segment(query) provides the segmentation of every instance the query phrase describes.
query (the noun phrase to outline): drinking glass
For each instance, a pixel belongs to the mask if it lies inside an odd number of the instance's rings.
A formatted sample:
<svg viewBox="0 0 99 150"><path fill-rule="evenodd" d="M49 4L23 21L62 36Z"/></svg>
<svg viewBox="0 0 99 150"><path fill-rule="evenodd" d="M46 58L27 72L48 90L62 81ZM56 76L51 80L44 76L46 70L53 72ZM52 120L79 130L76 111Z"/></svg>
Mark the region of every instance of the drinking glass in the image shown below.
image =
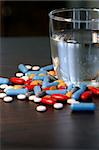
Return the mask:
<svg viewBox="0 0 99 150"><path fill-rule="evenodd" d="M50 12L49 15L49 30L50 38L51 54L54 67L55 70L59 79L63 79L67 84L72 83L76 84L80 84L82 82L86 82L84 83L91 84L94 80L94 82L99 84L99 9L93 8L95 9L86 9L82 8L78 9L72 8L74 9L70 9L60 8L62 9L57 9Z"/></svg>

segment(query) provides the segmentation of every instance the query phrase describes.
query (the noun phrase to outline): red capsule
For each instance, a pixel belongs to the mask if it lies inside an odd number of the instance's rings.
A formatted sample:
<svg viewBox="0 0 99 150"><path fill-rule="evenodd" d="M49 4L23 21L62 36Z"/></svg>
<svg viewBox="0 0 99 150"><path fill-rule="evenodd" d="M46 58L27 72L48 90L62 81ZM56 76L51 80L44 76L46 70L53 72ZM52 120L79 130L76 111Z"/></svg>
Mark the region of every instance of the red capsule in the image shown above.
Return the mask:
<svg viewBox="0 0 99 150"><path fill-rule="evenodd" d="M53 94L50 96L58 101L64 101L68 99L69 99L69 97L65 95L61 94Z"/></svg>
<svg viewBox="0 0 99 150"><path fill-rule="evenodd" d="M66 89L66 87L65 86L61 86L57 89Z"/></svg>
<svg viewBox="0 0 99 150"><path fill-rule="evenodd" d="M12 83L19 84L24 84L25 80L17 77L11 77L10 80Z"/></svg>
<svg viewBox="0 0 99 150"><path fill-rule="evenodd" d="M92 92L90 91L86 91L81 95L81 99L85 101L92 97Z"/></svg>
<svg viewBox="0 0 99 150"><path fill-rule="evenodd" d="M25 89L26 88L30 91L34 89L34 85L29 85L31 84L27 85L26 85Z"/></svg>
<svg viewBox="0 0 99 150"><path fill-rule="evenodd" d="M55 99L50 96L44 96L41 100L42 103L48 105L54 105L52 104L56 103L56 99Z"/></svg>
<svg viewBox="0 0 99 150"><path fill-rule="evenodd" d="M95 87L90 86L87 88L91 91L92 91L93 94L98 95L99 95L99 88L95 88Z"/></svg>

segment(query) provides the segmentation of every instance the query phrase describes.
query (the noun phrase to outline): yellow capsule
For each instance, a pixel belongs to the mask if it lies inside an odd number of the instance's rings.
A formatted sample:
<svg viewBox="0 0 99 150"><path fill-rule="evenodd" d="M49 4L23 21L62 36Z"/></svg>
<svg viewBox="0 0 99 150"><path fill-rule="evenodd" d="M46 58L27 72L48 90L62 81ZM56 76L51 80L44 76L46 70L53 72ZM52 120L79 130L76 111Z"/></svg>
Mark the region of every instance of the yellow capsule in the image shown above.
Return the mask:
<svg viewBox="0 0 99 150"><path fill-rule="evenodd" d="M67 87L66 83L62 82L61 82L58 84L58 88L63 87Z"/></svg>
<svg viewBox="0 0 99 150"><path fill-rule="evenodd" d="M65 83L63 80L59 79L60 80L57 80L54 82Z"/></svg>
<svg viewBox="0 0 99 150"><path fill-rule="evenodd" d="M33 79L35 75L36 74L30 74L29 77L29 79Z"/></svg>
<svg viewBox="0 0 99 150"><path fill-rule="evenodd" d="M66 97L67 95L70 99L73 93L70 91L66 93Z"/></svg>
<svg viewBox="0 0 99 150"><path fill-rule="evenodd" d="M56 75L56 71L49 71L48 74L54 76Z"/></svg>
<svg viewBox="0 0 99 150"><path fill-rule="evenodd" d="M42 73L40 74L38 75L40 76L46 76L46 75Z"/></svg>
<svg viewBox="0 0 99 150"><path fill-rule="evenodd" d="M40 80L35 80L31 82L30 85L36 85L34 86L38 85L42 85L42 81Z"/></svg>
<svg viewBox="0 0 99 150"><path fill-rule="evenodd" d="M58 88L56 86L52 86L51 88L50 86L50 90L56 90Z"/></svg>
<svg viewBox="0 0 99 150"><path fill-rule="evenodd" d="M20 85L14 85L13 88L16 89L20 89L24 86Z"/></svg>

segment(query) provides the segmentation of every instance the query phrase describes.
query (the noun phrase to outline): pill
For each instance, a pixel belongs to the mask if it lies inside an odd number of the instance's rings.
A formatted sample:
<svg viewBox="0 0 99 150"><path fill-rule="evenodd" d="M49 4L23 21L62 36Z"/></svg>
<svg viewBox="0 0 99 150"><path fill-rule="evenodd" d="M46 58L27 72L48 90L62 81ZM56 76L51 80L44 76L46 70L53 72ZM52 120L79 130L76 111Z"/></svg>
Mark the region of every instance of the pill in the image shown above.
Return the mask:
<svg viewBox="0 0 99 150"><path fill-rule="evenodd" d="M13 98L9 96L5 96L3 99L4 102L12 102L13 100Z"/></svg>
<svg viewBox="0 0 99 150"><path fill-rule="evenodd" d="M24 94L18 94L17 97L17 99L24 100L22 99L26 99L26 95Z"/></svg>
<svg viewBox="0 0 99 150"><path fill-rule="evenodd" d="M28 70L32 69L32 66L30 65L25 65L25 66Z"/></svg>
<svg viewBox="0 0 99 150"><path fill-rule="evenodd" d="M98 95L99 95L99 88L95 88L95 87L90 86L87 88L91 91L92 91L93 94Z"/></svg>
<svg viewBox="0 0 99 150"><path fill-rule="evenodd" d="M40 69L40 66L34 66L33 65L32 70L36 71Z"/></svg>
<svg viewBox="0 0 99 150"><path fill-rule="evenodd" d="M20 85L15 85L14 84L13 89L20 89L24 86Z"/></svg>
<svg viewBox="0 0 99 150"><path fill-rule="evenodd" d="M92 92L90 91L85 91L85 92L81 94L81 98L83 101L87 101L85 100L91 99L92 96Z"/></svg>
<svg viewBox="0 0 99 150"><path fill-rule="evenodd" d="M29 77L29 79L33 79L35 76L35 74L31 74L27 77Z"/></svg>
<svg viewBox="0 0 99 150"><path fill-rule="evenodd" d="M36 96L35 95L31 95L27 98L31 101L34 101L34 99Z"/></svg>
<svg viewBox="0 0 99 150"><path fill-rule="evenodd" d="M9 83L9 79L7 78L0 77L0 84L8 84Z"/></svg>
<svg viewBox="0 0 99 150"><path fill-rule="evenodd" d="M44 80L44 76L34 76L33 80Z"/></svg>
<svg viewBox="0 0 99 150"><path fill-rule="evenodd" d="M68 99L67 102L69 104L77 103L77 104L81 102L74 100L76 99Z"/></svg>
<svg viewBox="0 0 99 150"><path fill-rule="evenodd" d="M7 95L12 95L12 96L20 94L25 94L29 91L27 89L23 88L21 89L8 89L6 92Z"/></svg>
<svg viewBox="0 0 99 150"><path fill-rule="evenodd" d="M62 109L63 108L63 104L61 103L56 103L52 106L56 109Z"/></svg>
<svg viewBox="0 0 99 150"><path fill-rule="evenodd" d="M56 86L60 83L56 82L51 82L53 83L46 83L46 87Z"/></svg>
<svg viewBox="0 0 99 150"><path fill-rule="evenodd" d="M1 84L0 87L0 89L4 89L8 87L8 85L6 84Z"/></svg>
<svg viewBox="0 0 99 150"><path fill-rule="evenodd" d="M34 102L37 103L41 102L41 98L35 96L34 98Z"/></svg>
<svg viewBox="0 0 99 150"><path fill-rule="evenodd" d="M42 81L40 80L33 80L30 84L30 85L34 85L34 86L38 85L42 85Z"/></svg>
<svg viewBox="0 0 99 150"><path fill-rule="evenodd" d="M48 74L52 76L55 76L56 74L57 73L53 70L54 71L49 71Z"/></svg>
<svg viewBox="0 0 99 150"><path fill-rule="evenodd" d="M51 97L57 99L55 100L64 101L68 99L69 98L65 95L61 94L52 94Z"/></svg>
<svg viewBox="0 0 99 150"><path fill-rule="evenodd" d="M72 96L73 99L78 100L79 100L80 97L83 92L80 88L79 90L75 92Z"/></svg>
<svg viewBox="0 0 99 150"><path fill-rule="evenodd" d="M63 82L62 82L58 84L58 88L63 87L65 87L66 89L67 85Z"/></svg>
<svg viewBox="0 0 99 150"><path fill-rule="evenodd" d="M71 91L74 86L74 84L70 84L69 86L68 84L67 91Z"/></svg>
<svg viewBox="0 0 99 150"><path fill-rule="evenodd" d="M25 88L26 88L30 91L34 89L34 85L29 85L31 84L25 86Z"/></svg>
<svg viewBox="0 0 99 150"><path fill-rule="evenodd" d="M49 90L56 90L57 88L57 86L53 86L49 87Z"/></svg>
<svg viewBox="0 0 99 150"><path fill-rule="evenodd" d="M16 75L16 77L22 77L24 74L20 72L17 72Z"/></svg>
<svg viewBox="0 0 99 150"><path fill-rule="evenodd" d="M45 96L41 99L41 103L48 105L53 105L56 101L56 99L55 99L50 96Z"/></svg>
<svg viewBox="0 0 99 150"><path fill-rule="evenodd" d="M54 69L53 65L48 65L46 66L41 68L40 70L48 70L46 71L53 70Z"/></svg>
<svg viewBox="0 0 99 150"><path fill-rule="evenodd" d="M11 77L10 80L12 83L17 84L24 84L25 80L21 78L15 77Z"/></svg>
<svg viewBox="0 0 99 150"><path fill-rule="evenodd" d="M96 109L96 105L93 103L78 103L80 104L73 103L73 105L72 103L70 107L72 111L94 111Z"/></svg>
<svg viewBox="0 0 99 150"><path fill-rule="evenodd" d="M36 110L39 112L43 112L47 110L46 106L40 105L36 107Z"/></svg>
<svg viewBox="0 0 99 150"><path fill-rule="evenodd" d="M85 83L81 83L80 86L80 91L81 89L83 93L86 89L87 87L87 85Z"/></svg>
<svg viewBox="0 0 99 150"><path fill-rule="evenodd" d="M41 89L39 85L38 86L34 86L34 94L37 95L40 91L41 93Z"/></svg>
<svg viewBox="0 0 99 150"><path fill-rule="evenodd" d="M26 73L28 70L24 64L19 64L18 67L19 71L23 72L21 73Z"/></svg>
<svg viewBox="0 0 99 150"><path fill-rule="evenodd" d="M48 83L49 83L49 77L47 76L45 76L42 84L42 88L46 88Z"/></svg>
<svg viewBox="0 0 99 150"><path fill-rule="evenodd" d="M63 90L46 90L46 94L50 95L55 94L66 94L66 89L61 89Z"/></svg>
<svg viewBox="0 0 99 150"><path fill-rule="evenodd" d="M0 93L0 98L4 98L6 95L6 93Z"/></svg>

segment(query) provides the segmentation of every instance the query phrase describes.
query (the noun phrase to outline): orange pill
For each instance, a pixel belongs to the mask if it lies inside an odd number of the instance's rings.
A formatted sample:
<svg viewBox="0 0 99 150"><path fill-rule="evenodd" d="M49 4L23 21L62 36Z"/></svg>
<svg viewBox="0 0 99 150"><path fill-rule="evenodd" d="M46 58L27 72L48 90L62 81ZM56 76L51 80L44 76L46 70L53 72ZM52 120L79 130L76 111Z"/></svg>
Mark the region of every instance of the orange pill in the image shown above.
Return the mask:
<svg viewBox="0 0 99 150"><path fill-rule="evenodd" d="M29 77L29 79L33 79L35 75L36 74L30 74Z"/></svg>
<svg viewBox="0 0 99 150"><path fill-rule="evenodd" d="M48 74L54 76L56 75L56 72L54 71L49 71Z"/></svg>
<svg viewBox="0 0 99 150"><path fill-rule="evenodd" d="M70 91L71 92L67 92L66 95L67 97L71 98L71 97L73 93Z"/></svg>
<svg viewBox="0 0 99 150"><path fill-rule="evenodd" d="M53 86L48 89L50 90L56 90L58 88L55 86Z"/></svg>
<svg viewBox="0 0 99 150"><path fill-rule="evenodd" d="M40 80L35 80L31 82L30 85L36 85L34 86L38 85L42 85L42 81Z"/></svg>

